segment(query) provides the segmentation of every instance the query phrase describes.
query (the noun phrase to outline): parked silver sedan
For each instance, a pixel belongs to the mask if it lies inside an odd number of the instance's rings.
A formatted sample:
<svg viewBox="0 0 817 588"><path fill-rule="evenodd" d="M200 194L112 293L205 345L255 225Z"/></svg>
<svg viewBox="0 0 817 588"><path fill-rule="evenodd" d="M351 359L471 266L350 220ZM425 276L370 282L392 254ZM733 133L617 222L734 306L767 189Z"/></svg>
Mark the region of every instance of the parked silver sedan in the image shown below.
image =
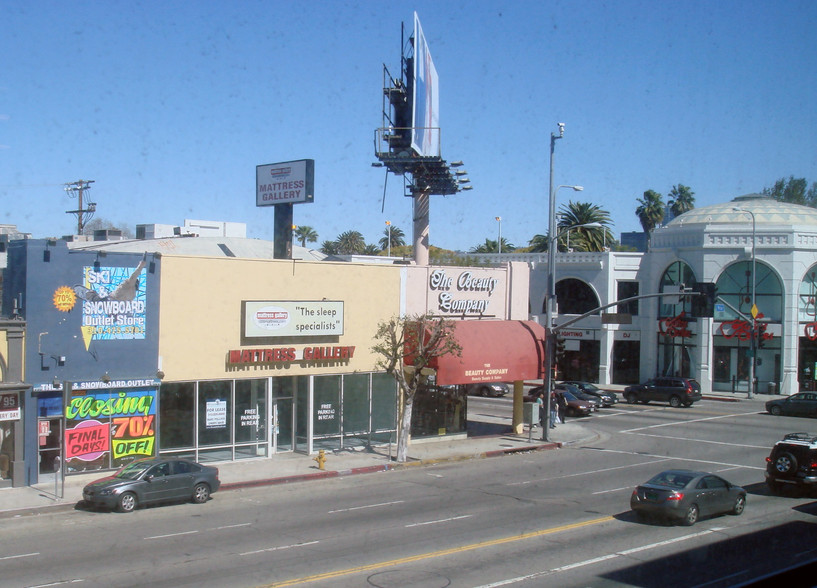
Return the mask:
<svg viewBox="0 0 817 588"><path fill-rule="evenodd" d="M121 512L131 512L140 505L164 502L190 500L196 503L204 503L220 486L217 468L182 459L143 459L134 461L124 466L111 475L97 480L86 485L83 491L83 500L87 505L119 510Z"/></svg>
<svg viewBox="0 0 817 588"><path fill-rule="evenodd" d="M669 470L660 473L645 483L638 486L632 493L630 502L631 508L639 519L659 518L675 520L686 526L692 525L701 517L727 513L735 515L743 514L746 503L746 492L742 487L732 484L719 476L710 473L686 470Z"/></svg>

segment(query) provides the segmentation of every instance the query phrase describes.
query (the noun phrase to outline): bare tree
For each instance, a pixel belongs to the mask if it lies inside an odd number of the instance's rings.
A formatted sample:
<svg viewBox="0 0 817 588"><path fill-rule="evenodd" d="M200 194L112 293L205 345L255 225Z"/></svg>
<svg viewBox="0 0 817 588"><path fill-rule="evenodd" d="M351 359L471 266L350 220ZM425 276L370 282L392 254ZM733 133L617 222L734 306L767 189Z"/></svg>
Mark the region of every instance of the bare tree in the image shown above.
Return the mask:
<svg viewBox="0 0 817 588"><path fill-rule="evenodd" d="M372 351L381 356L377 361L377 365L395 378L398 385L399 402L398 419L397 462L406 462L408 444L411 428L411 419L413 404L417 391L426 378L426 370L434 358L450 354L461 355L461 347L454 338L455 322L429 314L410 317L395 317L379 323Z"/></svg>

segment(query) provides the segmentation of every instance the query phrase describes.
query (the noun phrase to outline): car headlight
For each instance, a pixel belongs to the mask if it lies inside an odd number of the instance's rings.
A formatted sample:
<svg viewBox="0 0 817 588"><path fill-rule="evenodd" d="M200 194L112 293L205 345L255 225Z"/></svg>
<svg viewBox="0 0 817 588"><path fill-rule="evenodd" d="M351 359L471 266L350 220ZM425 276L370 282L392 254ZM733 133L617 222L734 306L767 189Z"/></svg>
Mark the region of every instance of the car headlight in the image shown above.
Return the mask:
<svg viewBox="0 0 817 588"><path fill-rule="evenodd" d="M114 489L110 488L108 488L101 490L99 493L99 495L103 496L107 496L112 494L114 493Z"/></svg>

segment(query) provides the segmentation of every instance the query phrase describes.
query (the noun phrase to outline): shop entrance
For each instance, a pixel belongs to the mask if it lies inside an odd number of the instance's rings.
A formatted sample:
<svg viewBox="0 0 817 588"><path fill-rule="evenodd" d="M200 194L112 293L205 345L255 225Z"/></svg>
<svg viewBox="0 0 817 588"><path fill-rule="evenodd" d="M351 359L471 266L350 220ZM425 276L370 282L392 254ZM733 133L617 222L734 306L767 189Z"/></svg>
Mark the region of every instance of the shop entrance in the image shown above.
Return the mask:
<svg viewBox="0 0 817 588"><path fill-rule="evenodd" d="M273 432L274 446L273 450L275 453L290 452L294 450L294 423L293 398L280 398L274 401L273 408Z"/></svg>
<svg viewBox="0 0 817 588"><path fill-rule="evenodd" d="M38 483L54 483L57 475L61 467L61 463L63 432L62 430L63 424L62 418L38 418L38 456L39 470Z"/></svg>
<svg viewBox="0 0 817 588"><path fill-rule="evenodd" d="M799 390L813 391L817 389L817 341L813 341L807 337L800 337L800 343L798 369Z"/></svg>

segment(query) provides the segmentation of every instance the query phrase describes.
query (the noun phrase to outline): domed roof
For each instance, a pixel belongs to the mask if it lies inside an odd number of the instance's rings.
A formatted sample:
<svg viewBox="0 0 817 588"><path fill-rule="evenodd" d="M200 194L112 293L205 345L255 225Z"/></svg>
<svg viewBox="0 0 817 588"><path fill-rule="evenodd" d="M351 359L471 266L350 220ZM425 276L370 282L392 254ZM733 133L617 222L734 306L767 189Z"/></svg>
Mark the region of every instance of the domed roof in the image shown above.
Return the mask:
<svg viewBox="0 0 817 588"><path fill-rule="evenodd" d="M754 214L756 224L791 225L817 225L817 209L807 206L783 202L774 199L760 194L751 194L737 197L729 202L696 208L677 217L665 226L672 227L687 226L691 224L733 224L742 220L751 221L750 216L733 209L739 208Z"/></svg>

